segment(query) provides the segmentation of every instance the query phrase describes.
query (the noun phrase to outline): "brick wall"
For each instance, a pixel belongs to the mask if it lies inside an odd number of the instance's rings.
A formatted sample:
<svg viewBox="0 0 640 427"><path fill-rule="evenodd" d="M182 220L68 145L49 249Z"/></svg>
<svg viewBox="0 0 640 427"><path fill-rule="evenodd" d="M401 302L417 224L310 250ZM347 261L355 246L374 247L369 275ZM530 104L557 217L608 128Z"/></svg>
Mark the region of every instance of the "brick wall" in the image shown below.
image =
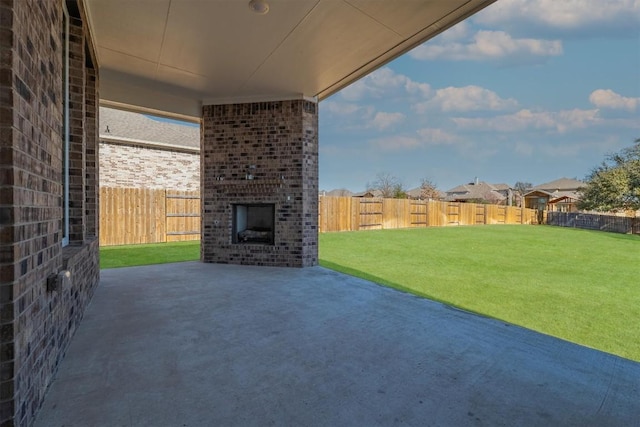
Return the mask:
<svg viewBox="0 0 640 427"><path fill-rule="evenodd" d="M85 42L82 23L79 19L72 17L70 26L69 49L70 53L69 58L70 75L69 82L69 96L70 100L69 119L70 130L69 147L69 210L70 224L69 235L70 241L83 241L86 231L86 223L83 219L85 208L85 175L84 171L86 159L85 154L84 134L85 104L84 100L85 90L85 74L84 70L85 56L84 46Z"/></svg>
<svg viewBox="0 0 640 427"><path fill-rule="evenodd" d="M97 75L91 71L93 60L83 55L93 50L86 39L81 9L70 9L71 16L70 79L72 86L70 108L72 119L70 222L71 226L70 245L62 248L63 141L63 51L62 46L63 10L61 1L21 0L0 3L0 100L0 343L0 423L2 427L31 425L49 384L98 280L98 248L95 221L91 226L87 218L97 197L89 182L95 182L98 173L88 162L86 147L96 144L96 135L85 124L85 119L95 113ZM67 270L72 274L59 291L48 291L47 278Z"/></svg>
<svg viewBox="0 0 640 427"><path fill-rule="evenodd" d="M167 189L185 191L198 191L200 187L200 157L199 152L154 148L132 144L118 144L101 141L99 149L100 177L100 186L107 187L152 188Z"/></svg>
<svg viewBox="0 0 640 427"><path fill-rule="evenodd" d="M317 103L302 100L207 106L203 107L203 118L201 131L202 179L202 234L201 245L202 261L209 262L298 267L317 265L318 180ZM234 244L232 237L232 206L236 203L275 203L275 244ZM249 172L254 179L245 179Z"/></svg>
<svg viewBox="0 0 640 427"><path fill-rule="evenodd" d="M100 175L99 170L99 140L96 136L98 133L98 104L97 73L95 68L85 67L85 118L84 122L85 142L85 159L86 163L85 172L85 211L86 229L87 237L97 237L99 234L99 179Z"/></svg>

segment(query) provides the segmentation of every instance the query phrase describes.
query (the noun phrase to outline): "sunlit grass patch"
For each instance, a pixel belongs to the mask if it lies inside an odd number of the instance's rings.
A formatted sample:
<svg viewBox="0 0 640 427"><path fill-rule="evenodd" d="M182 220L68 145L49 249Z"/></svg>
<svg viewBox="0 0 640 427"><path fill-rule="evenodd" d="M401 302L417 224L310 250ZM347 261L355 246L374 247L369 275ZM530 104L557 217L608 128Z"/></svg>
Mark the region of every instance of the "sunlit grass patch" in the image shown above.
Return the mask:
<svg viewBox="0 0 640 427"><path fill-rule="evenodd" d="M100 248L100 265L101 269L167 263L198 260L200 257L200 241L189 241L187 242L180 242L149 244L118 246L108 246Z"/></svg>

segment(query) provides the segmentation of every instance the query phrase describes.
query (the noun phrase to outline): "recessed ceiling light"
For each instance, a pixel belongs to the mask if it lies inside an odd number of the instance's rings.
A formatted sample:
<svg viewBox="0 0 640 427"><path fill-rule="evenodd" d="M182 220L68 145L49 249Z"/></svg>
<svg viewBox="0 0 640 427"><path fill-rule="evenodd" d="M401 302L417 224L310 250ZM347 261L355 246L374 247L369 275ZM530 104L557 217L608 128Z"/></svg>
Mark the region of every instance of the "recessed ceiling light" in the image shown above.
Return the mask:
<svg viewBox="0 0 640 427"><path fill-rule="evenodd" d="M268 13L269 9L269 4L264 0L250 0L249 3L249 8L254 12L261 15Z"/></svg>

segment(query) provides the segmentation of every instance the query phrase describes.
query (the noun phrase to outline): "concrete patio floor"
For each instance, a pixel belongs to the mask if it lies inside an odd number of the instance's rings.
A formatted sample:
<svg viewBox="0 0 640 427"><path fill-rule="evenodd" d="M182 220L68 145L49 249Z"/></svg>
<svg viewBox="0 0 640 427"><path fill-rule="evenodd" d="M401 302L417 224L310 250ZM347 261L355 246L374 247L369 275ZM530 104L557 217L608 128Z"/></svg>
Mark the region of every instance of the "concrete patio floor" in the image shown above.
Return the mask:
<svg viewBox="0 0 640 427"><path fill-rule="evenodd" d="M382 426L399 425L422 426L640 426L640 364L460 310L317 267L308 270L190 263L103 270L101 283L70 346L38 416L36 427L67 426Z"/></svg>

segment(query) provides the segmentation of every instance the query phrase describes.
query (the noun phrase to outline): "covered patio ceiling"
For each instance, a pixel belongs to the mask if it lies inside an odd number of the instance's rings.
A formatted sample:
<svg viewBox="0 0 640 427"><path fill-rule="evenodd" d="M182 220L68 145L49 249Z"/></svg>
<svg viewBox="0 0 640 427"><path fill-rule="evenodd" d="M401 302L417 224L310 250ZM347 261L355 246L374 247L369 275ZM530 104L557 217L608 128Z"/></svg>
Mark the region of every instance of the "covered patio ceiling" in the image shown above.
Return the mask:
<svg viewBox="0 0 640 427"><path fill-rule="evenodd" d="M103 104L124 108L159 112L186 119L200 119L202 105L289 99L306 97L323 99L492 3L496 0L268 0L269 12L260 15L249 8L249 0L84 0L98 54L100 69L100 97Z"/></svg>

